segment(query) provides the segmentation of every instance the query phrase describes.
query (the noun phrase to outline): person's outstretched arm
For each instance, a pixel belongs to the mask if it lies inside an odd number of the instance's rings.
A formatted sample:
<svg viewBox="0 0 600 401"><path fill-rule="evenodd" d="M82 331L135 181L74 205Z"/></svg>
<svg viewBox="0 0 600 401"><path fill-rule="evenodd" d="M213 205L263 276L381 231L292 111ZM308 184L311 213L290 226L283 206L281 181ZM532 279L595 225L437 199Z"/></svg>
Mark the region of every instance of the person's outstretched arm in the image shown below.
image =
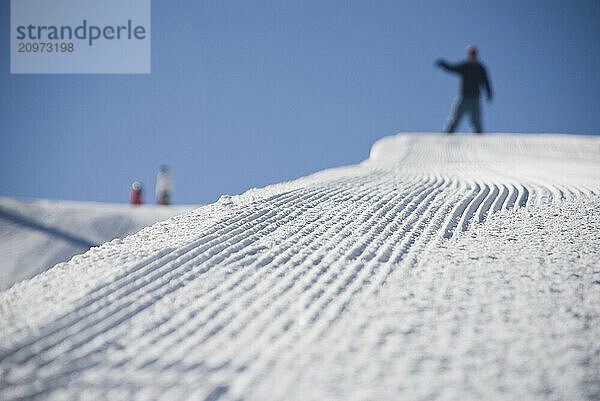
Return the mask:
<svg viewBox="0 0 600 401"><path fill-rule="evenodd" d="M446 71L455 72L459 72L459 68L460 64L458 65L453 65L448 63L444 60L442 59L440 59L436 61L436 65L441 68L445 69Z"/></svg>

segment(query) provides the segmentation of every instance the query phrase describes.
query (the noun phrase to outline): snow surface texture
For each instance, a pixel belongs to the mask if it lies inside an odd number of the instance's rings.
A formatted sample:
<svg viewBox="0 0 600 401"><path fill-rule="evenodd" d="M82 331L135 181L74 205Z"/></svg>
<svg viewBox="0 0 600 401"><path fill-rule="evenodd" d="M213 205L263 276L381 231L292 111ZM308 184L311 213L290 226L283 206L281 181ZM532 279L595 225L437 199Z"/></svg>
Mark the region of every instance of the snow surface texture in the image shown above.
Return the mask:
<svg viewBox="0 0 600 401"><path fill-rule="evenodd" d="M159 206L137 206L83 202L40 200L22 200L0 197L0 273L0 290L6 289L16 282L29 278L53 266L57 263L66 261L73 256L84 252L94 246L98 246L115 238L122 238L156 222L190 210L192 206L163 207Z"/></svg>
<svg viewBox="0 0 600 401"><path fill-rule="evenodd" d="M538 135L488 135L480 137L425 135L401 135L376 142L369 159L360 165L324 171L308 177L230 197L144 229L134 235L107 243L0 293L0 399L54 399L331 400L478 400L596 400L600 398L600 139L591 137Z"/></svg>

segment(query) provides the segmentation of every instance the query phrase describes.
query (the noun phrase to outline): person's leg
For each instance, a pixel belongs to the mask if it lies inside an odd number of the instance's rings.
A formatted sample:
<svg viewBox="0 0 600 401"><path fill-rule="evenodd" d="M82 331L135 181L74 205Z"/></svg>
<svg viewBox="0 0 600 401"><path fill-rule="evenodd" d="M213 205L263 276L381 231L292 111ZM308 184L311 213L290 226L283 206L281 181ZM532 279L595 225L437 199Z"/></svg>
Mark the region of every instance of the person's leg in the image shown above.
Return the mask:
<svg viewBox="0 0 600 401"><path fill-rule="evenodd" d="M159 202L160 205L168 205L168 193L164 191L160 193L158 202Z"/></svg>
<svg viewBox="0 0 600 401"><path fill-rule="evenodd" d="M449 134L454 132L460 121L464 112L464 100L462 97L458 97L455 101L452 106L451 111L447 120L446 127L443 131Z"/></svg>
<svg viewBox="0 0 600 401"><path fill-rule="evenodd" d="M471 122L473 129L476 134L481 134L482 132L481 120L480 103L478 98L472 98L469 106L470 110Z"/></svg>

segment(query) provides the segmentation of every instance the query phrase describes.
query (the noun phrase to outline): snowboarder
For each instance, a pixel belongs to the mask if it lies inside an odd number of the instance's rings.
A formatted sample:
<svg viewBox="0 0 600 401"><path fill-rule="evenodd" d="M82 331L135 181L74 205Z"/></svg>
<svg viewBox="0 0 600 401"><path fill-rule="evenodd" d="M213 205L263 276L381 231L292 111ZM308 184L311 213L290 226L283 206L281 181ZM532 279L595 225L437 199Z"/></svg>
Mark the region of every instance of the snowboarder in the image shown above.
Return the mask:
<svg viewBox="0 0 600 401"><path fill-rule="evenodd" d="M142 203L142 186L140 182L136 181L132 183L132 185L130 193L130 201L132 205L141 205Z"/></svg>
<svg viewBox="0 0 600 401"><path fill-rule="evenodd" d="M173 184L171 179L169 175L169 171L167 166L163 165L160 168L159 172L157 176L156 185L156 192L157 202L161 205L169 205L170 201L170 194L173 188Z"/></svg>
<svg viewBox="0 0 600 401"><path fill-rule="evenodd" d="M454 132L464 113L470 114L472 125L475 133L480 134L482 133L480 106L480 85L486 90L488 103L492 100L492 92L485 67L478 61L477 54L477 50L474 46L470 45L465 48L468 56L467 61L454 65L448 63L441 59L436 62L436 65L450 72L454 72L460 74L461 78L461 90L459 95L453 105L444 131L449 134Z"/></svg>

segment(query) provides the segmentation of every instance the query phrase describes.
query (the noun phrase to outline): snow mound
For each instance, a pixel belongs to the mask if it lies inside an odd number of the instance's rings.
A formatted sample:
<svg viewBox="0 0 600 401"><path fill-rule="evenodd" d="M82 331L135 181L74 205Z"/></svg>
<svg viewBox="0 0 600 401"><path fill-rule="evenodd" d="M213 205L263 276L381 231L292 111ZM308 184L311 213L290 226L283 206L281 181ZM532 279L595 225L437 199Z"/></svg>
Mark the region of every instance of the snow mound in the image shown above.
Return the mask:
<svg viewBox="0 0 600 401"><path fill-rule="evenodd" d="M122 240L114 240L0 293L0 399L97 399L288 400L439 399L598 399L600 395L600 214L600 138L541 135L491 135L481 136L399 135L376 142L369 159L359 165L328 170L298 180L221 198L218 202L156 224Z"/></svg>
<svg viewBox="0 0 600 401"><path fill-rule="evenodd" d="M116 238L122 238L156 222L190 210L192 206L163 207L157 206L146 206L134 207L127 205L47 200L22 200L0 197L0 252L3 256L0 260L0 290L7 288L16 282L32 277L60 262L64 262L76 255Z"/></svg>

